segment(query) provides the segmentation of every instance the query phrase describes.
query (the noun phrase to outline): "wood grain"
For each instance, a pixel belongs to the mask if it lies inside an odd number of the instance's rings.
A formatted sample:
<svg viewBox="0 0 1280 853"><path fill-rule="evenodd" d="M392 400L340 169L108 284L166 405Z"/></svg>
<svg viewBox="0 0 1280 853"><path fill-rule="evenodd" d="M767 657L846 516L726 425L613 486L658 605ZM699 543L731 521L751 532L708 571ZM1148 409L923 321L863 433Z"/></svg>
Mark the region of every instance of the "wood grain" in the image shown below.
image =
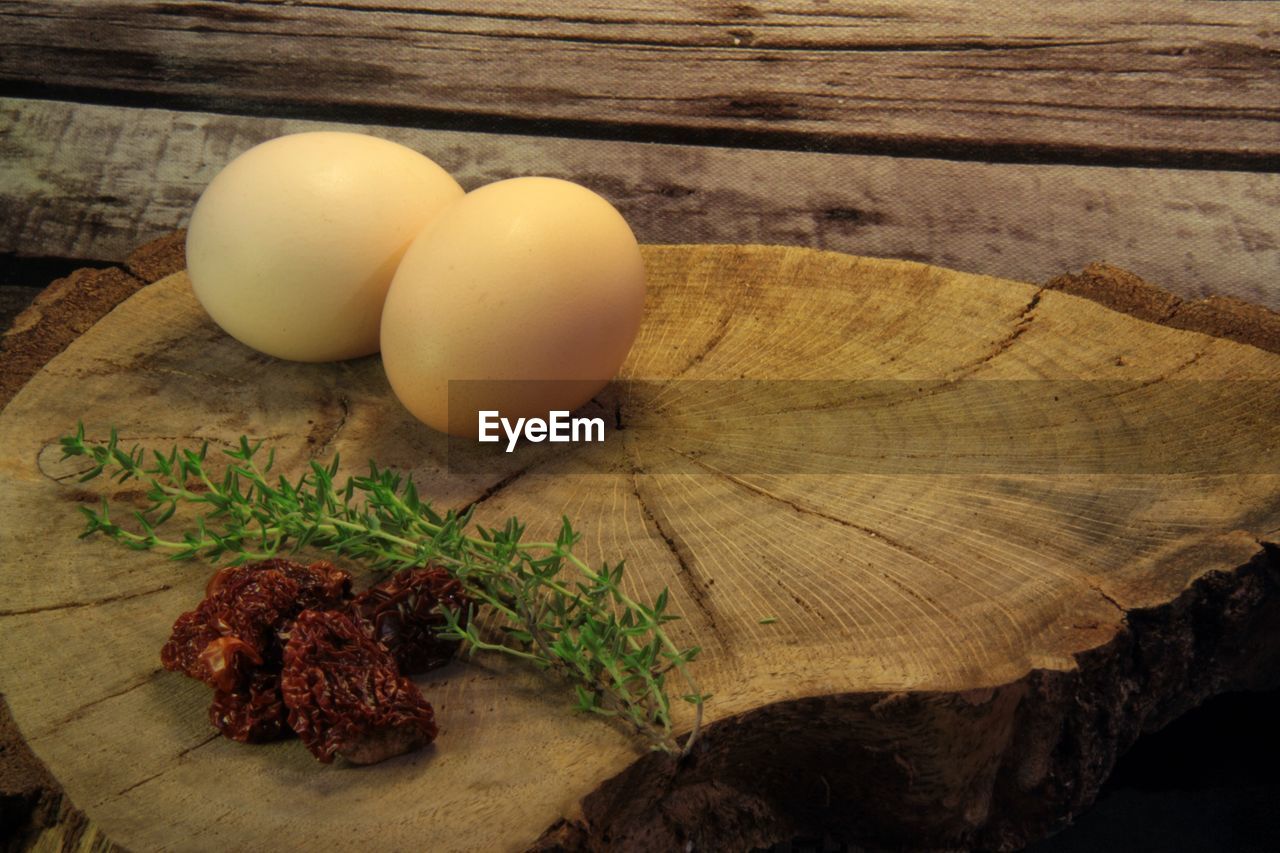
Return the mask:
<svg viewBox="0 0 1280 853"><path fill-rule="evenodd" d="M79 99L368 121L398 117L385 123L514 130L679 142L692 141L1005 160L1059 160L1275 170L1280 152L1275 2L1082 3L1047 5L1001 0L975 7L951 0L904 4L880 2L733 4L530 2L502 4L385 1L121 3L104 0L28 0L0 4L0 77L9 93L74 94Z"/></svg>
<svg viewBox="0 0 1280 853"><path fill-rule="evenodd" d="M43 288L0 338L0 408L55 356L137 289L184 268L181 233L141 246L129 255L123 269L80 270ZM6 843L13 849L75 853L111 853L120 849L85 818L26 745L5 702L0 695L0 795L6 803Z"/></svg>
<svg viewBox="0 0 1280 853"><path fill-rule="evenodd" d="M947 477L836 475L812 479L749 472L575 471L571 457L552 462L489 494L479 510L490 521L515 513L550 524L564 510L584 523L589 556L626 553L636 594L669 585L684 616L681 635L708 648L698 675L715 694L705 748L690 768L638 760L618 732L566 713L549 687L481 663L455 666L427 684L445 728L436 751L368 771L318 770L294 743L258 750L205 738L202 688L155 671L154 654L173 614L197 594L202 574L74 538L74 501L48 444L75 418L118 422L131 438L191 436L223 441L241 431L296 437L333 420L335 398L347 400L333 448L411 469L448 504L472 500L479 484L441 470L440 442L392 406L374 359L342 365L265 365L207 324L181 276L147 287L97 324L17 395L0 417L0 440L13 450L3 483L5 572L21 570L9 554L44 565L5 602L4 690L31 744L108 836L133 847L298 844L411 846L430 835L440 849L521 847L562 818L553 837L665 850L682 830L698 844L760 845L813 826L831 825L867 844L1012 846L1086 805L1122 746L1214 691L1274 683L1280 553L1258 543L1280 532L1277 474ZM959 378L974 380L1123 377L1144 388L1179 379L1280 378L1280 356L1251 346L1139 320L1066 293L916 265L797 250L675 246L646 249L655 298L627 373L650 378ZM287 467L306 461L300 445L279 458ZM485 807L510 796L500 815Z"/></svg>
<svg viewBox="0 0 1280 853"><path fill-rule="evenodd" d="M454 132L8 99L0 101L0 251L119 261L138 245L184 225L199 194L220 168L249 146L278 135L323 127L374 133L421 150L450 170L467 189L514 175L545 174L582 182L618 205L643 243L716 242L794 245L921 261L1027 281L1040 281L1103 259L1189 299L1217 293L1280 309L1280 175L1159 169L997 164Z"/></svg>

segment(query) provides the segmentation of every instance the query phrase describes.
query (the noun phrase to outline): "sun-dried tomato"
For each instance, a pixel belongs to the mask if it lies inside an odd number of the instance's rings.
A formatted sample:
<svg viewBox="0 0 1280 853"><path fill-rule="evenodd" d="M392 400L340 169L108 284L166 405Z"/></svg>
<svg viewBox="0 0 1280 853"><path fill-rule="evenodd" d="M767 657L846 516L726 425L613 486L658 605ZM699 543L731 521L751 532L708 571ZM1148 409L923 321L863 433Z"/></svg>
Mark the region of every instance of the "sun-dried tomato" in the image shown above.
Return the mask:
<svg viewBox="0 0 1280 853"><path fill-rule="evenodd" d="M211 597L242 578L267 570L279 571L299 586L299 612L304 609L325 609L339 604L349 596L351 585L351 575L326 561L319 561L307 564L280 558L274 558L262 562L224 567L211 577L206 588L206 598Z"/></svg>
<svg viewBox="0 0 1280 853"><path fill-rule="evenodd" d="M205 674L207 682L218 691L234 691L243 680L243 676L264 663L256 649L235 636L222 636L208 643L198 656L196 668Z"/></svg>
<svg viewBox="0 0 1280 853"><path fill-rule="evenodd" d="M209 583L209 592L195 610L183 614L176 620L169 640L161 650L161 661L167 669L179 671L226 692L244 685L251 670L259 665L278 670L282 644L277 632L286 631L293 617L307 607L341 607L350 588L350 576L327 563L308 565L282 560L269 561L219 571Z"/></svg>
<svg viewBox="0 0 1280 853"><path fill-rule="evenodd" d="M209 714L211 723L226 737L243 743L261 743L277 739L290 733L286 725L286 711L280 689L280 673L259 669L250 675L245 686L233 691L216 690Z"/></svg>
<svg viewBox="0 0 1280 853"><path fill-rule="evenodd" d="M330 763L336 755L358 764L374 763L430 743L437 733L432 706L426 701L411 680L401 675L393 656L360 628L352 618L344 612L307 610L298 615L285 648L281 688L288 715L288 723L319 761Z"/></svg>
<svg viewBox="0 0 1280 853"><path fill-rule="evenodd" d="M457 643L438 638L446 623L438 608L449 607L464 616L469 602L458 583L440 568L405 570L350 602L350 575L328 563L304 564L280 559L220 570L209 582L203 602L177 619L160 656L166 668L183 672L216 688L209 719L225 736L243 742L263 742L296 731L317 758L328 763L337 754L354 763L373 763L429 743L437 732L432 708L402 671L397 656L415 672L439 665L450 657Z"/></svg>
<svg viewBox="0 0 1280 853"><path fill-rule="evenodd" d="M349 605L349 612L366 631L393 654L403 674L417 674L443 665L451 659L459 644L457 640L440 638L439 634L447 629L446 619L439 608L447 608L457 613L461 624L465 625L470 599L464 594L462 585L442 567L421 567L402 570L357 596Z"/></svg>
<svg viewBox="0 0 1280 853"><path fill-rule="evenodd" d="M194 611L184 614L176 621L169 642L162 648L161 659L166 668L183 672L216 688L231 689L242 682L248 671L247 664L259 665L279 660L279 645L275 638L275 630L297 612L298 584L277 570L265 570L241 576L201 602Z"/></svg>

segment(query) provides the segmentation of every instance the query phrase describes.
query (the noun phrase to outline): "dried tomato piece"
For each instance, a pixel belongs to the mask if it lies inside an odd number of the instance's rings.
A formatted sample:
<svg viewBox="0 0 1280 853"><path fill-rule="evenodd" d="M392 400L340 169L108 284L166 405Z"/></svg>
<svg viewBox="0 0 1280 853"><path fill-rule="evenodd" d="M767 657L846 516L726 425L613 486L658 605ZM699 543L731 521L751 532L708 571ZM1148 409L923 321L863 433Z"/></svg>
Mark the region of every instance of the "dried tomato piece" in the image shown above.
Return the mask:
<svg viewBox="0 0 1280 853"><path fill-rule="evenodd" d="M465 624L470 599L464 594L462 585L442 567L421 567L402 570L357 596L349 605L349 612L366 631L393 654L403 674L417 674L443 665L451 659L459 644L458 640L444 639L439 636L448 627L441 606L459 614L460 623Z"/></svg>
<svg viewBox="0 0 1280 853"><path fill-rule="evenodd" d="M208 643L197 659L197 668L205 675L208 682L218 691L234 691L252 669L263 664L263 660L255 648L234 636L222 636Z"/></svg>
<svg viewBox="0 0 1280 853"><path fill-rule="evenodd" d="M298 584L276 570L264 570L235 578L212 596L203 600L196 609L179 617L168 641L161 651L161 660L166 668L183 672L216 688L227 689L242 681L247 672L240 664L250 659L265 663L279 660L279 645L275 637L275 626L284 623L297 612ZM229 656L225 661L233 668L215 673L209 666L219 661L215 651L206 652L212 645L225 638L234 638L239 643L234 647L244 654Z"/></svg>
<svg viewBox="0 0 1280 853"><path fill-rule="evenodd" d="M261 743L277 739L289 733L286 724L286 711L280 689L280 678L278 673L257 669L249 678L245 687L232 691L216 690L209 714L211 723L226 737L244 743Z"/></svg>
<svg viewBox="0 0 1280 853"><path fill-rule="evenodd" d="M170 637L161 650L161 662L166 669L185 673L198 678L197 672L202 672L198 664L199 655L209 643L214 641L220 636L217 629L206 621L204 615L197 610L182 613L175 622L171 631Z"/></svg>
<svg viewBox="0 0 1280 853"><path fill-rule="evenodd" d="M340 606L350 593L351 583L350 574L325 560L307 564L282 558L274 558L256 563L224 567L212 576L206 587L206 598L211 597L246 577L267 570L276 570L299 585L299 612L304 609L321 609Z"/></svg>
<svg viewBox="0 0 1280 853"><path fill-rule="evenodd" d="M411 680L401 676L393 655L372 639L345 612L307 610L298 615L285 648L281 687L290 725L320 762L330 763L336 755L358 764L371 764L431 743L437 732L432 706L426 701Z"/></svg>
<svg viewBox="0 0 1280 853"><path fill-rule="evenodd" d="M294 615L309 606L340 606L349 590L351 576L327 563L308 565L282 560L269 561L221 570L211 580L206 598L192 611L180 615L160 655L165 668L179 671L227 692L243 686L252 668L258 666L278 669L283 645L276 632L286 630Z"/></svg>

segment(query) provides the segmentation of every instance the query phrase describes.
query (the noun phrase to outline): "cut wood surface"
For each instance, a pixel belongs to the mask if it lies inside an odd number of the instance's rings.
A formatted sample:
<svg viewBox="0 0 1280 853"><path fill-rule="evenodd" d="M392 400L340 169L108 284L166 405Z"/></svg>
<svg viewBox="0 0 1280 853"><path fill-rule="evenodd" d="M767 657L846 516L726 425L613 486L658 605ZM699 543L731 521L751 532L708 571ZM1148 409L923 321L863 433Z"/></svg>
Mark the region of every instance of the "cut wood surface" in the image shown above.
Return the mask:
<svg viewBox="0 0 1280 853"><path fill-rule="evenodd" d="M397 117L392 123L536 130L543 133L683 141L698 139L847 151L1008 160L1055 159L1273 169L1280 153L1275 2L1083 3L1048 5L1001 0L977 7L951 0L904 4L882 2L735 4L552 2L505 3L317 2L120 3L103 0L29 0L0 4L0 78L9 92L279 115Z"/></svg>
<svg viewBox="0 0 1280 853"><path fill-rule="evenodd" d="M469 189L503 178L534 173L565 178L590 186L618 207L643 243L706 242L783 244L910 260L1036 282L1103 258L1188 299L1217 293L1280 309L1280 175L1192 170L1005 164L454 132L0 98L0 252L119 262L135 247L185 224L200 193L220 168L248 147L281 134L324 128L369 132L401 142L434 158Z"/></svg>
<svg viewBox="0 0 1280 853"><path fill-rule="evenodd" d="M738 849L825 827L859 843L891 846L1018 845L1085 806L1125 745L1213 693L1280 682L1280 551L1280 477L1273 462L1175 475L1122 467L1111 473L787 473L785 448L760 448L755 466L719 467L729 456L672 453L654 404L623 408L630 443L622 464L588 468L589 454L553 454L515 478L449 472L442 440L411 420L389 394L376 358L335 365L292 365L261 358L225 337L205 318L181 273L144 288L87 331L25 386L1 413L0 546L9 592L3 606L2 687L27 741L106 836L131 848L342 847L522 849L538 840L575 847ZM679 640L707 648L695 672L712 697L703 744L683 766L637 752L635 743L603 721L575 715L555 682L477 657L421 679L443 728L433 749L369 769L321 768L295 741L253 749L210 736L206 688L159 669L157 655L174 616L197 600L207 572L77 537L79 501L94 499L58 460L56 438L82 417L91 431L115 422L129 440L230 442L243 432L274 439L286 469L332 453L404 467L445 506L476 502L487 523L518 514L538 532L566 513L581 526L589 559L627 559L631 592L647 598L670 586ZM721 246L645 247L652 291L644 328L624 374L661 394L662 416L685 425L704 400L683 389L762 380L912 380L937 386L940 396L1007 380L1124 382L1143 391L1280 379L1280 361L1264 318L1210 312L1251 344L1161 324L1179 316L1177 305L1131 281L1127 297L1152 315L1146 321L1060 290L914 264L795 249ZM1275 398L1210 418L1212 448L1250 447L1280 440ZM1087 293L1106 277L1098 270L1057 285ZM1193 394L1173 416L1205 422ZM749 404L720 397L720 415ZM1105 421L1096 424L1101 447L1113 441ZM1006 423L1015 442L1029 417Z"/></svg>

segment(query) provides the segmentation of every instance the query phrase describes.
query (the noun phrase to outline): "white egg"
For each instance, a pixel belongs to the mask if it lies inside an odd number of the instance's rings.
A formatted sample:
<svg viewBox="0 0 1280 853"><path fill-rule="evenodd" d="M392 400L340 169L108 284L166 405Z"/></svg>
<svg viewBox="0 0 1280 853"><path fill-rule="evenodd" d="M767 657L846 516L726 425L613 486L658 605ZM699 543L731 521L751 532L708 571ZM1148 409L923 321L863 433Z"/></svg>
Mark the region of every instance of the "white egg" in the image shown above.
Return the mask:
<svg viewBox="0 0 1280 853"><path fill-rule="evenodd" d="M396 396L418 419L439 430L475 436L479 410L498 410L502 417L543 417L555 410L572 411L591 399L618 372L638 332L645 295L645 275L639 245L624 219L608 201L582 186L560 179L529 177L501 181L473 190L432 223L408 249L391 285L382 319L381 347L384 367Z"/></svg>
<svg viewBox="0 0 1280 853"><path fill-rule="evenodd" d="M253 147L228 164L207 187L193 211L186 243L188 273L198 300L221 328L248 346L281 359L328 362L377 352L382 309L389 283L407 246L442 209L464 196L462 189L444 170L422 154L396 143L356 133L312 132L280 137Z"/></svg>

